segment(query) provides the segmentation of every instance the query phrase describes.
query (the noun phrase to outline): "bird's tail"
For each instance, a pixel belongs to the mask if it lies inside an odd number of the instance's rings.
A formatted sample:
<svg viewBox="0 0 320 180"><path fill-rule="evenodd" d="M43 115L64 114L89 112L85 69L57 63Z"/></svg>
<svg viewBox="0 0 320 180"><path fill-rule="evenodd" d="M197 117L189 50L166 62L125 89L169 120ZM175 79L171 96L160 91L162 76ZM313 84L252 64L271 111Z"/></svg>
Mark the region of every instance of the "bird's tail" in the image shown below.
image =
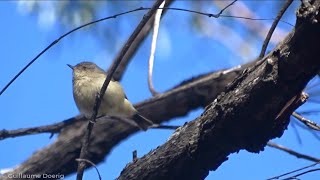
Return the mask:
<svg viewBox="0 0 320 180"><path fill-rule="evenodd" d="M140 128L141 129L145 131L150 127L154 125L154 123L146 118L142 116L138 113L136 113L132 118L134 121Z"/></svg>

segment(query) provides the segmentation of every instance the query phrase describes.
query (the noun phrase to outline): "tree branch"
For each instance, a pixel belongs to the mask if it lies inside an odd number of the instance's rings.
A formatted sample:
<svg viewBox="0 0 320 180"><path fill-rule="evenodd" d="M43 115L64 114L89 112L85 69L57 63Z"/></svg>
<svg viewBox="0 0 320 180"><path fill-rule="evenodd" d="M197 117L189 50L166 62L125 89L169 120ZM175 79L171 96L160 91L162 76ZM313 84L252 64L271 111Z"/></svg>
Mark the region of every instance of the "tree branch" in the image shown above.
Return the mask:
<svg viewBox="0 0 320 180"><path fill-rule="evenodd" d="M302 116L295 112L292 114L293 116L294 117L305 125L309 128L313 130L320 131L320 125L317 124L317 123L310 120Z"/></svg>
<svg viewBox="0 0 320 180"><path fill-rule="evenodd" d="M60 132L61 129L66 128L66 127L71 125L78 121L83 121L88 120L83 116L75 116L77 117L70 118L65 120L61 122L55 123L54 124L41 126L28 128L22 128L14 130L8 130L4 129L0 131L0 140L2 140L8 138L12 138L20 136L36 134L43 133L51 133L51 134Z"/></svg>
<svg viewBox="0 0 320 180"><path fill-rule="evenodd" d="M2 140L8 138L12 138L29 135L33 135L43 133L51 133L52 135L61 131L61 129L65 128L72 125L77 122L82 121L87 121L88 119L81 115L79 115L79 116L71 118L68 119L61 122L56 123L48 125L34 127L28 128L21 128L14 130L8 130L4 129L0 131L0 140ZM162 125L156 124L152 126L149 128L154 129L161 129L174 130L181 126ZM114 119L122 121L130 125L135 126L137 125L130 121L132 120L128 121L119 117L111 117ZM104 117L100 117L100 120L98 117L96 121L99 123L103 122L105 119Z"/></svg>
<svg viewBox="0 0 320 180"><path fill-rule="evenodd" d="M279 179L281 177L286 176L290 174L291 174L304 170L315 166L319 164L320 162L315 162L317 163L314 163L310 165L297 169L283 174L270 178L266 179L269 180Z"/></svg>
<svg viewBox="0 0 320 180"><path fill-rule="evenodd" d="M289 116L283 116L293 112L292 105L296 108L298 104L292 104L299 96L309 80L313 78L320 71L320 52L317 47L320 41L320 26L317 20L320 2L319 0L314 2L313 7L301 6L297 14L298 20L294 31L287 36L285 40L281 43L269 54L261 62L254 66L247 69L210 105L201 116L178 129L166 143L139 159L127 165L119 177L118 180L127 179L133 180L154 179L204 179L208 174L210 170L216 170L223 162L227 160L230 154L244 149L250 152L257 152L261 151L270 139L281 136L289 123Z"/></svg>
<svg viewBox="0 0 320 180"><path fill-rule="evenodd" d="M274 143L270 141L267 144L267 146L283 151L298 158L300 158L315 162L319 162L320 160L320 159L304 154L300 153L288 148L278 144Z"/></svg>
<svg viewBox="0 0 320 180"><path fill-rule="evenodd" d="M124 56L122 60L114 74L113 77L116 81L120 81L121 80L126 69L131 59L134 55L136 52L138 48L145 39L149 33L152 27L154 19L154 15L153 17L151 17L147 23L139 33L138 35L131 46L130 47L127 52ZM166 0L165 7L169 7L172 2L172 0ZM113 60L113 64L117 58L120 54L117 54L116 58ZM165 14L167 10L165 9L164 8L163 15Z"/></svg>
<svg viewBox="0 0 320 180"><path fill-rule="evenodd" d="M83 141L80 153L80 159L86 159L87 153L88 147L89 149L90 138L98 112L102 99L112 78L114 73L119 65L124 56L134 41L135 39L148 21L156 11L158 7L159 7L163 0L157 0L153 5L151 9L144 15L142 19L129 38L120 52L114 63L113 63L101 88L100 93L97 94L96 97L91 118L89 122L88 121L87 129L83 138ZM77 175L77 180L82 180L84 170L86 167L86 163L82 161L81 160L78 164Z"/></svg>
<svg viewBox="0 0 320 180"><path fill-rule="evenodd" d="M266 37L263 43L263 45L259 55L259 59L262 59L264 56L268 45L273 33L275 30L277 26L277 25L286 11L289 6L290 6L293 1L294 0L287 0L279 12L277 16L272 24L271 28L270 28Z"/></svg>

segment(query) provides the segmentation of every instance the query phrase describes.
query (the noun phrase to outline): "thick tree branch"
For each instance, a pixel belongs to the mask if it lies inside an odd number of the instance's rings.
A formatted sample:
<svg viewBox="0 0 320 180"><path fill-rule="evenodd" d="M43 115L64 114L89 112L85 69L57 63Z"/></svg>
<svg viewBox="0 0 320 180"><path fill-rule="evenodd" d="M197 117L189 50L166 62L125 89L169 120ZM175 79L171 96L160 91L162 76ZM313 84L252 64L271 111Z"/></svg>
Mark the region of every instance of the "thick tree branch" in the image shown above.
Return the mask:
<svg viewBox="0 0 320 180"><path fill-rule="evenodd" d="M318 73L320 69L320 52L317 47L320 41L320 26L318 22L319 18L318 14L320 2L319 0L314 2L314 6L302 6L297 13L298 19L297 24L293 32L266 57L260 63L248 69L231 84L225 92L218 96L215 100L205 111L201 116L180 128L176 131L166 143L141 158L127 165L120 175L119 180L126 179L134 180L135 179L204 179L208 174L210 170L216 170L222 163L228 159L228 155L244 149L251 152L257 152L261 151L270 139L281 136L289 123L289 116L282 116L293 112L291 105L292 99L297 100L298 95L302 92L308 81Z"/></svg>

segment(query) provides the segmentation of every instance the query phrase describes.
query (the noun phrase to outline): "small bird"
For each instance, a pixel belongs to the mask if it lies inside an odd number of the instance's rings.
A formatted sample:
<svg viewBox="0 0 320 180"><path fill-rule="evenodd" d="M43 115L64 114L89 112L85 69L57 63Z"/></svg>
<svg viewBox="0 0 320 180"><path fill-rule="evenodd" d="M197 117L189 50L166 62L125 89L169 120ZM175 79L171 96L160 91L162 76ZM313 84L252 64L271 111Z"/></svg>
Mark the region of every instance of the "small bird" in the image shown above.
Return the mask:
<svg viewBox="0 0 320 180"><path fill-rule="evenodd" d="M95 64L91 62L82 62L74 66L67 64L73 71L73 96L76 104L79 110L86 118L90 118L92 114L95 101L97 93L99 93L104 82L106 78L106 72ZM101 103L100 107L98 111L98 116L103 116L107 115L110 116L123 117L131 119L144 131L154 124L153 122L142 116L139 113L133 106L127 98L125 94L121 85L117 81L111 80L103 97Z"/></svg>

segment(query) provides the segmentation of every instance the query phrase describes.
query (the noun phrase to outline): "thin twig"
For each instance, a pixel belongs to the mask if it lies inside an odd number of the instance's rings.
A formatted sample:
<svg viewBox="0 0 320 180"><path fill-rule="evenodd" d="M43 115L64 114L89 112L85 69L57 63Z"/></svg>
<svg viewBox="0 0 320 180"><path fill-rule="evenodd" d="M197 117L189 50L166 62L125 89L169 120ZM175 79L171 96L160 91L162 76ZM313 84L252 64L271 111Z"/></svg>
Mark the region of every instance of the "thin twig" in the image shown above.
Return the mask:
<svg viewBox="0 0 320 180"><path fill-rule="evenodd" d="M319 133L318 135L319 131L315 131L310 128L304 124L302 123L301 122L301 121L296 118L293 119L296 121L292 121L296 123L296 125L297 125L304 130L305 130L312 134L316 139L320 141L320 137Z"/></svg>
<svg viewBox="0 0 320 180"><path fill-rule="evenodd" d="M267 144L267 146L278 149L279 150L286 152L291 155L296 156L298 158L300 158L315 162L319 162L320 160L319 158L317 158L304 154L300 153L288 148L283 146L270 141Z"/></svg>
<svg viewBox="0 0 320 180"><path fill-rule="evenodd" d="M314 130L319 131L320 131L320 125L319 125L316 123L308 119L307 119L295 112L293 112L292 115L298 120L304 124L308 127Z"/></svg>
<svg viewBox="0 0 320 180"><path fill-rule="evenodd" d="M320 162L316 162L316 163L303 167L289 172L282 174L271 178L265 179L268 180L279 179L279 178L293 173L298 172L305 169L312 167L313 167L319 164Z"/></svg>
<svg viewBox="0 0 320 180"><path fill-rule="evenodd" d="M160 20L162 11L164 9L165 1L160 5L160 6L156 13L155 17L153 33L151 45L151 50L148 63L148 85L149 89L153 96L160 94L155 90L152 79L153 71L154 58L156 47L157 40L159 27L160 23L159 24ZM225 7L217 14L216 14L212 16L218 18L227 8L234 4L237 0L235 0L229 4ZM171 8L165 8L167 9L171 9ZM209 16L210 18L210 15Z"/></svg>
<svg viewBox="0 0 320 180"><path fill-rule="evenodd" d="M110 70L104 82L99 94L96 97L95 103L93 109L93 113L91 117L91 121L88 122L87 130L84 137L82 146L80 154L80 159L85 159L87 154L87 150L89 145L91 133L96 119L97 113L99 109L101 102L102 98L104 95L109 83L112 78L113 74L120 63L123 57L137 36L144 26L152 16L157 9L159 7L163 0L157 0L149 11L144 16L141 21L136 28L127 41L125 46L121 49L119 57L115 60L115 62L110 69ZM87 165L83 162L79 162L78 165L77 176L77 180L82 180L84 170L86 166Z"/></svg>
<svg viewBox="0 0 320 180"><path fill-rule="evenodd" d="M60 132L61 130L62 129L71 125L75 123L76 122L87 120L84 116L79 117L71 118L70 118L61 122L56 123L49 125L35 127L27 128L22 128L14 130L4 130L6 129L0 130L0 140L2 140L8 138L12 138L20 136L36 134L45 133L50 133L52 134Z"/></svg>
<svg viewBox="0 0 320 180"><path fill-rule="evenodd" d="M279 12L277 16L272 24L272 25L263 43L263 44L262 48L260 52L259 59L262 59L264 56L268 45L274 31L281 18L287 9L291 4L294 1L292 0L287 0L286 2Z"/></svg>
<svg viewBox="0 0 320 180"><path fill-rule="evenodd" d="M120 81L121 80L126 69L130 61L143 41L144 41L152 28L152 23L154 18L152 17L147 23L145 26L134 41L133 43L127 52L114 74L113 77L116 81ZM171 3L172 5L173 0L166 0L166 1L165 7L169 7ZM162 18L167 11L165 8L164 10L161 17ZM112 62L116 59L119 54L117 54Z"/></svg>
<svg viewBox="0 0 320 180"><path fill-rule="evenodd" d="M155 129L164 129L175 130L181 126L177 126L165 125L155 125L150 128Z"/></svg>
<svg viewBox="0 0 320 180"><path fill-rule="evenodd" d="M242 16L225 15L223 15L219 16L225 18L232 18L241 19L255 21L273 21L276 19L274 18L253 18ZM294 27L294 25L286 21L280 20L280 22L281 22L288 25L292 27Z"/></svg>
<svg viewBox="0 0 320 180"><path fill-rule="evenodd" d="M85 159L81 159L79 158L75 160L79 162L84 162L88 163L95 168L97 173L99 177L99 180L102 180L102 178L99 171L97 167L94 163L89 160Z"/></svg>
<svg viewBox="0 0 320 180"><path fill-rule="evenodd" d="M136 161L137 159L137 150L134 150L132 153L133 161Z"/></svg>
<svg viewBox="0 0 320 180"><path fill-rule="evenodd" d="M312 169L301 173L287 178L283 179L284 180L298 179L299 178L296 178L300 176L311 172L320 171L320 168L314 168L316 169Z"/></svg>
<svg viewBox="0 0 320 180"><path fill-rule="evenodd" d="M237 0L235 0L222 9L221 10L218 14L219 17L227 8L228 8L234 4Z"/></svg>
<svg viewBox="0 0 320 180"><path fill-rule="evenodd" d="M157 40L160 23L161 16L162 12L163 9L158 9L155 15L153 31L150 54L148 64L148 85L149 89L153 96L159 94L155 89L152 80L153 70L154 58L156 47ZM165 4L165 0L164 0L162 4L161 3L160 8L163 8Z"/></svg>
<svg viewBox="0 0 320 180"><path fill-rule="evenodd" d="M205 16L217 18L221 17L224 18L231 18L242 19L256 21L273 21L276 19L274 18L254 18L242 16L225 15L218 13L219 14L206 13L198 11L192 10L182 8L166 7L165 7L161 9L170 10L174 10L179 11L192 13ZM288 22L281 20L279 21L283 23L284 23L290 26L294 27L294 25ZM147 10L151 8L142 8L143 10ZM229 8L229 5L228 6Z"/></svg>

